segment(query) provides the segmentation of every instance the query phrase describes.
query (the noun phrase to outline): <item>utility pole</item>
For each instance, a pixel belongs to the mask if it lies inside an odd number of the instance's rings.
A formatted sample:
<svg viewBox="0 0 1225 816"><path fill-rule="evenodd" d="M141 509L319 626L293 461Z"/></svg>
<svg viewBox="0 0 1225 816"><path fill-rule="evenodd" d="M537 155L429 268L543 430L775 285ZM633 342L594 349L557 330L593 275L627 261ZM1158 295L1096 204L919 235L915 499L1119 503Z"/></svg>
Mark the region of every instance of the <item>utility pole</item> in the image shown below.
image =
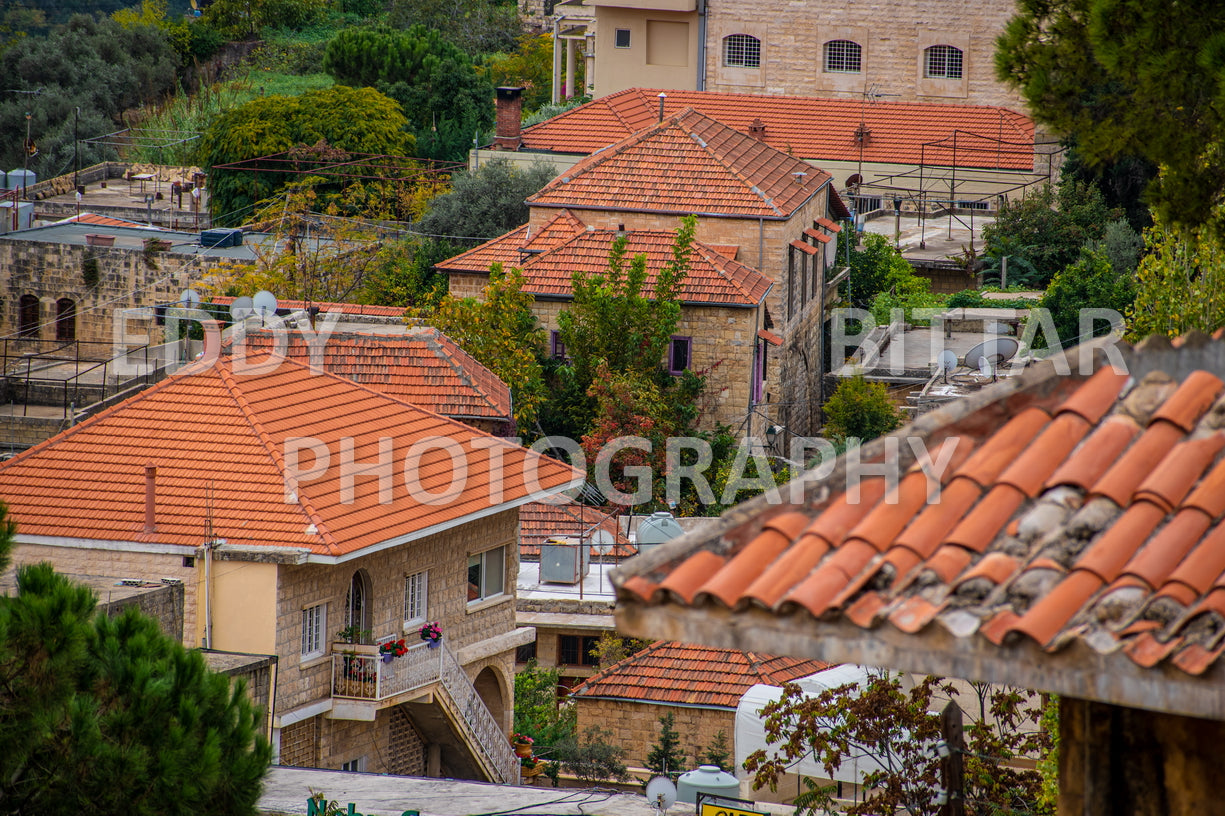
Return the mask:
<svg viewBox="0 0 1225 816"><path fill-rule="evenodd" d="M27 194L28 168L28 162L31 150L30 131L32 114L26 111L25 116L27 128L26 129L26 137L24 145L23 160L22 197L25 198Z"/></svg>

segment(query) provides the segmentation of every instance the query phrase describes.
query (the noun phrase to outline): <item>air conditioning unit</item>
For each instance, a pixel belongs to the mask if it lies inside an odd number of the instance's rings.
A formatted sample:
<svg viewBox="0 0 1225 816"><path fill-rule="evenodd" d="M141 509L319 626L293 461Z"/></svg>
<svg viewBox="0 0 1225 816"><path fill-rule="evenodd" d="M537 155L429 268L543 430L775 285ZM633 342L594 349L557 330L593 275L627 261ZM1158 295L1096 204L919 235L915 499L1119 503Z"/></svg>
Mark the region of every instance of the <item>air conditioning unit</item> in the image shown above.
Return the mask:
<svg viewBox="0 0 1225 816"><path fill-rule="evenodd" d="M243 235L241 229L210 229L202 232L200 236L200 243L203 248L224 248L241 246L243 242Z"/></svg>
<svg viewBox="0 0 1225 816"><path fill-rule="evenodd" d="M590 547L579 543L578 539L550 538L542 544L540 560L540 581L548 583L576 584L589 573L590 561Z"/></svg>

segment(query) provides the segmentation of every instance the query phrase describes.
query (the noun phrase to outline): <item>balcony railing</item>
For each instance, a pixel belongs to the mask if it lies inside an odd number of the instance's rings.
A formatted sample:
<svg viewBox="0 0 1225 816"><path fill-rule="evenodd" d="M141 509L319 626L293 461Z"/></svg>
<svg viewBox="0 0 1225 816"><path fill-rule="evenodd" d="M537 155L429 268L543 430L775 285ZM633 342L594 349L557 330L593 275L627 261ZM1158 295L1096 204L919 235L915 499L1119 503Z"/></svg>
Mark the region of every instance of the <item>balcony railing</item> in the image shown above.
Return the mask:
<svg viewBox="0 0 1225 816"><path fill-rule="evenodd" d="M429 686L441 680L443 669L443 646L432 649L424 642L410 646L407 654L385 662L381 655L368 653L370 648L343 646L344 651L332 653L332 696L362 700L379 701Z"/></svg>

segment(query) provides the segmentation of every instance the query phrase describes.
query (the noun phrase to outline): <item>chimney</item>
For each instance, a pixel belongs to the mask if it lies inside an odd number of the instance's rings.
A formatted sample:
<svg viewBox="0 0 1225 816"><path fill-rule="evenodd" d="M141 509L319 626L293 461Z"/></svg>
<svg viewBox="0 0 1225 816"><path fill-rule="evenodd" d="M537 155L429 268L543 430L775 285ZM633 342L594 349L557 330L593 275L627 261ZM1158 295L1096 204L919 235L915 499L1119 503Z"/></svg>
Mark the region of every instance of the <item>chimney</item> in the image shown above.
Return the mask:
<svg viewBox="0 0 1225 816"><path fill-rule="evenodd" d="M518 150L522 143L521 136L522 100L521 96L524 89L520 87L497 87L496 92L496 128L493 148L499 150Z"/></svg>
<svg viewBox="0 0 1225 816"><path fill-rule="evenodd" d="M156 472L156 466L145 466L145 515L144 532L151 533L156 532L156 494L155 490Z"/></svg>
<svg viewBox="0 0 1225 816"><path fill-rule="evenodd" d="M658 109L658 121L662 123L665 115L665 109L666 93L660 92L658 95L659 104Z"/></svg>
<svg viewBox="0 0 1225 816"><path fill-rule="evenodd" d="M760 141L764 141L766 126L759 118L755 118L749 127L749 135L753 138Z"/></svg>

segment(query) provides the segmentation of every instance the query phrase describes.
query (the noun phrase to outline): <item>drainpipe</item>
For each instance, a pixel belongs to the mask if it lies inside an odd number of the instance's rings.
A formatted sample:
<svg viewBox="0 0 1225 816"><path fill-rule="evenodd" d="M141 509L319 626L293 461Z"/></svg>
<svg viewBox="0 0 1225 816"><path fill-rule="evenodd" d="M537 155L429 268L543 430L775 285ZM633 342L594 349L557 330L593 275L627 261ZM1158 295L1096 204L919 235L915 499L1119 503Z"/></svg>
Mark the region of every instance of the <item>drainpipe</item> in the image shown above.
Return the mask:
<svg viewBox="0 0 1225 816"><path fill-rule="evenodd" d="M706 45L707 27L706 0L698 0L698 44L696 90L704 92L706 83Z"/></svg>
<svg viewBox="0 0 1225 816"><path fill-rule="evenodd" d="M562 56L559 48L560 42L560 31L563 14L553 17L553 60L551 103L558 106L561 102L561 87Z"/></svg>
<svg viewBox="0 0 1225 816"><path fill-rule="evenodd" d="M210 539L205 545L204 560L204 638L203 648L208 649L213 648L212 635L211 572L212 552L214 541Z"/></svg>

